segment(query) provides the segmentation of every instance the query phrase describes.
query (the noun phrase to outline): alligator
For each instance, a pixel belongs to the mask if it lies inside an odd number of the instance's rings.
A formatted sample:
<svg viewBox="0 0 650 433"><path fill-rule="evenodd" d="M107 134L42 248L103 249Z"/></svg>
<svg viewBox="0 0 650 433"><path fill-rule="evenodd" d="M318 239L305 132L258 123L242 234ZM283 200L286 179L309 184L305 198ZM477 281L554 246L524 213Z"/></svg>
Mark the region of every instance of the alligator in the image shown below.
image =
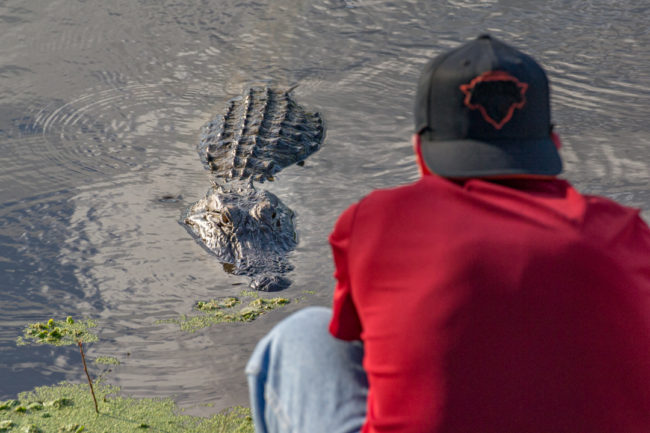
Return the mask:
<svg viewBox="0 0 650 433"><path fill-rule="evenodd" d="M215 255L227 272L251 277L250 287L256 290L271 291L284 289L292 283L283 274L293 269L286 256L297 246L294 213L280 199L269 191L256 189L253 182L273 181L275 173L292 164L302 165L307 157L319 149L324 137L323 121L319 114L307 112L290 97L293 88L281 91L265 87L253 87L246 90L243 95L230 100L224 115L218 115L205 126L198 148L202 162L210 172L212 186L205 197L190 207L183 220L190 233Z"/></svg>

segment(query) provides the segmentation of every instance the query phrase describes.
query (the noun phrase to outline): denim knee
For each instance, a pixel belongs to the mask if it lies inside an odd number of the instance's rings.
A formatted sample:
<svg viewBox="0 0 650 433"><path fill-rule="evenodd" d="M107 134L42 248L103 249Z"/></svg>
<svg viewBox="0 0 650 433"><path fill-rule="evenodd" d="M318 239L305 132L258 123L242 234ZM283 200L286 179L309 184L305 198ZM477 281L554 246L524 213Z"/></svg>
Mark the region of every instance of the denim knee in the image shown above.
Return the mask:
<svg viewBox="0 0 650 433"><path fill-rule="evenodd" d="M332 337L327 330L333 311L323 307L308 307L293 314L276 325L257 345L246 367L248 379L252 413L257 433L301 432L306 431L313 433L337 433L358 432L365 416L365 399L367 392L367 381L361 364L363 349L362 344L345 342Z"/></svg>
<svg viewBox="0 0 650 433"><path fill-rule="evenodd" d="M265 365L268 361L269 352L273 346L278 351L285 346L290 346L294 349L300 349L296 346L306 343L307 347L317 345L320 340L329 338L328 327L332 314L332 310L326 307L310 306L296 312L286 318L280 322L264 337L258 343L246 367L246 374L259 374L261 370L269 368Z"/></svg>

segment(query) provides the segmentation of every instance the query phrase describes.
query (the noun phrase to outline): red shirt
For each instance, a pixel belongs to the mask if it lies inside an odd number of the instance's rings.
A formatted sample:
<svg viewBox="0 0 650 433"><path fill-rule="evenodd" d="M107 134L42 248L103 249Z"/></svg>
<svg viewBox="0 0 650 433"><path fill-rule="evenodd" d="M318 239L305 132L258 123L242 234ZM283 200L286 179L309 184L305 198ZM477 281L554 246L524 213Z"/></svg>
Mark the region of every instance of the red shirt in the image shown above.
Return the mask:
<svg viewBox="0 0 650 433"><path fill-rule="evenodd" d="M368 410L363 432L508 433L649 433L650 427L650 231L637 211L603 198L581 195L563 180L519 180L497 183L474 179L460 185L436 176L424 176L420 181L406 186L374 192L342 213L330 238L334 256L337 281L330 332L339 339L363 339L365 351L364 366L369 378Z"/></svg>

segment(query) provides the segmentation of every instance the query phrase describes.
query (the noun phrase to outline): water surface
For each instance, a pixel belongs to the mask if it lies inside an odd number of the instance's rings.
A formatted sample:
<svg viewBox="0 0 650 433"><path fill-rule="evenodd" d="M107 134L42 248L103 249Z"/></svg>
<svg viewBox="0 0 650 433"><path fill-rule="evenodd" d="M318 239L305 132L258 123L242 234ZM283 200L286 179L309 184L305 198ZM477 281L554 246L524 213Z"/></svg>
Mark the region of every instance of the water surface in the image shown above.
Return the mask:
<svg viewBox="0 0 650 433"><path fill-rule="evenodd" d="M234 404L247 404L243 367L256 341L286 314L307 305L329 305L333 286L331 257L326 239L339 212L374 188L397 185L417 179L410 147L412 101L419 70L429 58L487 31L529 52L546 67L551 80L554 123L564 142L565 176L583 191L602 194L650 213L650 105L649 6L646 1L500 1L274 0L126 1L0 0L0 400L38 385L84 380L77 353L71 348L16 347L14 342L24 323L67 315L97 317L101 341L89 347L89 356L114 355L123 363L110 374L110 381L134 396L170 396L196 413L210 413ZM154 322L190 312L196 300L239 294L248 278L229 275L179 224L184 209L204 194L210 183L196 152L201 126L224 108L225 102L251 83L298 86L293 95L301 105L321 112L327 123L327 137L322 149L307 160L305 167L287 167L268 188L296 212L300 244L289 258L295 267L289 276L295 282L283 295L302 300L249 324L232 324L183 335L174 325L159 325Z"/></svg>

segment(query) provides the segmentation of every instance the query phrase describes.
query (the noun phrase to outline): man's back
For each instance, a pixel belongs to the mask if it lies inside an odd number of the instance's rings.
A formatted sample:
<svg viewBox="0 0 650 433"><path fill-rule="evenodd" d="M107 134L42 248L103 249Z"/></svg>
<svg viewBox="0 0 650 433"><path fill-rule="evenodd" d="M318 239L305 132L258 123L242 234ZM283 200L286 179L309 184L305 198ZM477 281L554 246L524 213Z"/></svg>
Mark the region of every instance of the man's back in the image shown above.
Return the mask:
<svg viewBox="0 0 650 433"><path fill-rule="evenodd" d="M507 432L642 432L650 422L650 308L646 294L650 292L650 233L634 211L604 199L581 196L564 181L512 180L500 184L474 179L461 185L435 176L425 176L417 183L399 188L374 192L342 215L331 237L338 278L331 331L339 338L364 340L364 365L371 383L365 432Z"/></svg>

